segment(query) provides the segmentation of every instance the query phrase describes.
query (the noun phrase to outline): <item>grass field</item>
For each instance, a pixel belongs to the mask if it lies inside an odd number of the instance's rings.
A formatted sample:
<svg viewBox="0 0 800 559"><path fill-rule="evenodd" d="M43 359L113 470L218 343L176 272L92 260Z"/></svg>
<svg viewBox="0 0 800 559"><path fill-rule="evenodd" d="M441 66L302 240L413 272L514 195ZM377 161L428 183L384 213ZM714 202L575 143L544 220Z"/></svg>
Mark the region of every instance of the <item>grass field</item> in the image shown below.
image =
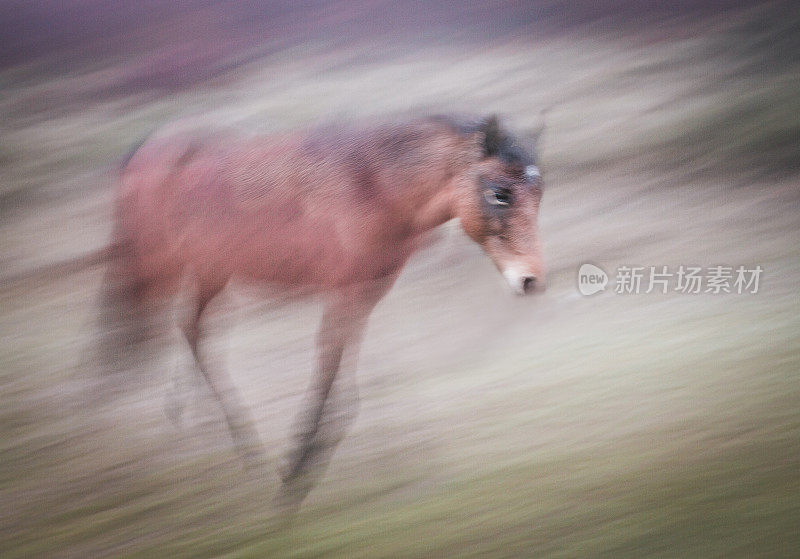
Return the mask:
<svg viewBox="0 0 800 559"><path fill-rule="evenodd" d="M212 343L252 411L271 458L262 473L245 472L233 451L218 411L207 392L195 391L182 427L171 424L162 409L174 376L188 373L188 352L177 341L115 401L96 401L88 389L101 374L92 361L99 267L60 277L1 283L0 305L0 557L796 557L800 551L800 192L797 173L800 118L798 47L800 12L788 3L770 3L698 17L616 27L608 22L472 42L437 38L406 44L367 37L344 45L313 39L229 60L220 71L179 88L133 88L127 80L143 61L112 54L74 59L44 56L0 71L0 267L5 278L103 246L110 231L111 168L148 131L177 118L196 118L275 130L333 118L370 118L419 108L498 113L520 130L536 126L540 108L551 106L540 160L547 185L540 219L549 271L547 292L526 300L510 297L489 260L451 223L412 263L372 316L359 361L360 416L291 526L278 523L271 500L278 486L277 465L312 367L315 329L321 309L315 301L263 301L233 288L213 310ZM588 261L613 275L618 266L761 266L764 271L756 294L578 294L577 270Z"/></svg>

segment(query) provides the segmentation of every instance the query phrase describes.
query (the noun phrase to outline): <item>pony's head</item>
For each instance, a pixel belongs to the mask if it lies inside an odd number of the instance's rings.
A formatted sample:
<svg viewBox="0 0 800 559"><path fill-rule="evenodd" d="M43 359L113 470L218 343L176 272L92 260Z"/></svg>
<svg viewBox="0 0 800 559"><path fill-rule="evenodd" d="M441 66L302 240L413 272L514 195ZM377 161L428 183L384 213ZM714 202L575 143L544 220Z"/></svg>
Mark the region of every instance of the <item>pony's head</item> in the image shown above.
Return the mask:
<svg viewBox="0 0 800 559"><path fill-rule="evenodd" d="M483 248L503 275L514 292L523 295L544 287L545 273L538 227L538 215L543 189L543 180L534 155L535 144L542 129L525 143L502 128L496 117L492 116L473 125L469 131L477 142L480 153L479 160L470 166L458 181L460 190L456 212L464 231Z"/></svg>

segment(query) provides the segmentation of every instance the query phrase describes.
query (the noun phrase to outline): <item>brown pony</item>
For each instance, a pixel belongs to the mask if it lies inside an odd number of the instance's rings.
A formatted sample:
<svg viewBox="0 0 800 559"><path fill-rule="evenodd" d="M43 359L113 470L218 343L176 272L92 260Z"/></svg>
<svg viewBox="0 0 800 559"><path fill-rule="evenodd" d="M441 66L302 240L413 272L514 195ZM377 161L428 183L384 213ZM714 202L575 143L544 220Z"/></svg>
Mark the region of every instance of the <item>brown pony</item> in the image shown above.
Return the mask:
<svg viewBox="0 0 800 559"><path fill-rule="evenodd" d="M115 214L114 252L105 281L106 318L119 326L105 325L106 333L119 333L108 356L119 361L119 349L147 336L144 327L136 329L161 304L176 294L180 285L191 285L193 308L183 330L198 367L220 405L237 448L247 458L260 458L261 446L252 422L226 373L209 369L201 348L203 310L232 278L324 295L327 302L318 333L318 363L293 435L293 445L282 473L284 502L297 506L312 486L312 473L320 473L356 412L347 412L328 429L332 404L328 399L346 348L355 352L371 310L392 285L405 263L432 229L457 217L466 233L486 251L516 293L525 294L544 284L544 270L536 224L543 184L533 156L492 117L469 121L446 117L428 117L401 123L361 128L332 127L266 137L218 132L212 134L178 133L151 138L133 152L121 170Z"/></svg>

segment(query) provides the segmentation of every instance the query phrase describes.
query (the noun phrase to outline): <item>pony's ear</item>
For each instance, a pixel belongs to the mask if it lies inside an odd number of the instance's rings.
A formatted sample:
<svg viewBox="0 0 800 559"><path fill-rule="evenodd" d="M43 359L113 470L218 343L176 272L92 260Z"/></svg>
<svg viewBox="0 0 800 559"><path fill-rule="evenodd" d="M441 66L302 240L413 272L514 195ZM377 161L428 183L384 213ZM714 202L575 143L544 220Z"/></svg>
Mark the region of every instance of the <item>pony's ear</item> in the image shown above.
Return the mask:
<svg viewBox="0 0 800 559"><path fill-rule="evenodd" d="M539 142L546 127L546 122L545 120L546 114L550 109L550 107L546 107L540 111L539 118L539 122L536 128L527 131L527 136L531 139L534 150L538 150Z"/></svg>
<svg viewBox="0 0 800 559"><path fill-rule="evenodd" d="M501 146L502 140L502 133L497 115L492 115L486 119L480 124L479 129L482 137L481 142L484 156L489 157L497 154Z"/></svg>
<svg viewBox="0 0 800 559"><path fill-rule="evenodd" d="M528 135L532 144L534 151L538 151L540 140L545 130L544 122L536 129L529 132Z"/></svg>

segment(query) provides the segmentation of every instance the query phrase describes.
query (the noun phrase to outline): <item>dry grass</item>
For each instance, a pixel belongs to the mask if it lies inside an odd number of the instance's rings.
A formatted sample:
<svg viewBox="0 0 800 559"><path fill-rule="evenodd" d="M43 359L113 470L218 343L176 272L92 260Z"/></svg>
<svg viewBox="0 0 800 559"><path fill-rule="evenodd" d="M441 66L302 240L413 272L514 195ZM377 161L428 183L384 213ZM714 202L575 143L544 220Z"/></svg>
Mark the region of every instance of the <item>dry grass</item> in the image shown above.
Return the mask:
<svg viewBox="0 0 800 559"><path fill-rule="evenodd" d="M96 376L89 357L100 270L0 290L0 430L0 554L4 557L166 556L305 557L313 556L790 557L800 548L796 527L800 521L797 445L800 440L797 276L800 272L796 151L798 136L798 65L787 55L797 40L798 15L776 5L704 20L670 39L586 31L456 49L441 42L395 49L367 42L342 51L312 42L258 58L181 93L91 96L115 81L114 65L99 59L71 72L25 66L0 74L5 95L0 102L2 182L0 261L6 274L102 246L109 226L107 168L140 137L167 120L199 114L210 120L282 128L330 117L369 117L419 107L500 112L522 129L535 125L539 107L553 105L541 160L549 185L541 218L551 272L547 294L524 302L507 296L487 259L453 227L446 227L436 245L419 255L373 316L360 360L361 415L293 526L274 527L270 498L278 484L274 463L256 477L243 473L209 397L200 391L182 430L173 428L161 411L171 371L186 364L179 345L112 404L91 403L85 389ZM233 292L215 312L213 340L254 413L273 460L277 460L310 370L317 309L315 303L265 304ZM761 265L766 272L757 295L601 295L583 299L575 289L577 267L589 260L612 272L618 265Z"/></svg>

